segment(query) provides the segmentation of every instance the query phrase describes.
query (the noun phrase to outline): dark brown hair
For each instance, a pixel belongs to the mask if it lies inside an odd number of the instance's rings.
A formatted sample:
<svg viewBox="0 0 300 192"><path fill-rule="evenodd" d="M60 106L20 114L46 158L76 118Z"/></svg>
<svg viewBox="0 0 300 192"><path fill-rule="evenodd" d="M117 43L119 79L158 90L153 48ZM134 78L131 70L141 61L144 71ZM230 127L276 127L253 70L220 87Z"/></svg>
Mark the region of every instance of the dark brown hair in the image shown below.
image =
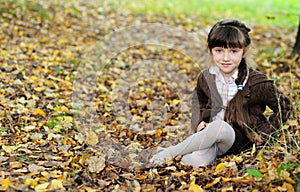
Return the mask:
<svg viewBox="0 0 300 192"><path fill-rule="evenodd" d="M244 25L244 24L237 20L229 19L225 19L216 23L210 31L208 35L207 44L208 44L208 48L211 52L211 49L215 47L234 48L244 48L248 47L251 43L251 39L249 35L250 29Z"/></svg>

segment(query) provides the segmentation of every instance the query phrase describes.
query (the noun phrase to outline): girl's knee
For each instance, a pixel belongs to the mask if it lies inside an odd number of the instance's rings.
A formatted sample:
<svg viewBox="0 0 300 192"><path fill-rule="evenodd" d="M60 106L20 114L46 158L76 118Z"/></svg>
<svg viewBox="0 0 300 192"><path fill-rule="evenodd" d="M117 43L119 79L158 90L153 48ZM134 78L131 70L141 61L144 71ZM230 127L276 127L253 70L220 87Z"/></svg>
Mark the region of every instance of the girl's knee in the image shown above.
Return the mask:
<svg viewBox="0 0 300 192"><path fill-rule="evenodd" d="M212 122L208 125L209 127L210 125L211 129L215 129L216 131L221 130L225 128L231 127L228 123L222 120L216 120Z"/></svg>
<svg viewBox="0 0 300 192"><path fill-rule="evenodd" d="M235 136L235 133L233 128L226 122L222 120L216 120L212 122L211 122L209 126L210 126L209 128L212 134L213 133L217 138L221 139L222 138L230 138Z"/></svg>
<svg viewBox="0 0 300 192"><path fill-rule="evenodd" d="M209 124L218 125L220 126L221 125L226 125L227 127L228 123L223 120L218 119L216 120L215 120Z"/></svg>

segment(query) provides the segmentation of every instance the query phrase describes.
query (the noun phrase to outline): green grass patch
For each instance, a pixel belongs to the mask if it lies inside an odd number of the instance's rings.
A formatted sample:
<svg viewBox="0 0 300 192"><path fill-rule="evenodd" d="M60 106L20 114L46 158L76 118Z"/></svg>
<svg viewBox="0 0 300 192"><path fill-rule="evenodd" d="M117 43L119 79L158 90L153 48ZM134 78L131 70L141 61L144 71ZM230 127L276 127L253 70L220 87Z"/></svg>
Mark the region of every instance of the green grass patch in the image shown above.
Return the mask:
<svg viewBox="0 0 300 192"><path fill-rule="evenodd" d="M19 15L20 13L24 14L23 12L27 10L32 11L29 13L34 14L30 16L39 16L44 19L50 19L50 17L48 13L48 10L42 7L43 2L42 1L22 0L0 0L0 16L5 18L5 17L9 16L16 17L18 13Z"/></svg>
<svg viewBox="0 0 300 192"><path fill-rule="evenodd" d="M112 0L111 5L121 11L131 11L137 13L152 13L162 15L177 16L181 14L189 16L198 16L201 18L212 20L218 20L224 18L235 18L255 24L266 25L281 25L293 28L295 28L298 24L300 13L300 5L298 0L284 0L286 1L278 0L225 0L221 1L217 0L190 0L186 1L178 0L162 0L158 1L154 0L149 0L145 1L139 0Z"/></svg>

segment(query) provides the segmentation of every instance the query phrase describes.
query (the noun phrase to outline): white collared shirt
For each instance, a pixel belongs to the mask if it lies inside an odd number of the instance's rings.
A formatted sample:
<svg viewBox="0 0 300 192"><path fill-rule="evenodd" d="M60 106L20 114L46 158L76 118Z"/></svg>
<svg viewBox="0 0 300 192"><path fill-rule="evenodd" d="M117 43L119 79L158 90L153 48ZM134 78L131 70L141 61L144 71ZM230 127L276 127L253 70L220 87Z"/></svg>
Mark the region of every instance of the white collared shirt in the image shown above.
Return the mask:
<svg viewBox="0 0 300 192"><path fill-rule="evenodd" d="M227 107L228 103L234 96L237 92L237 86L235 83L235 81L238 75L238 70L235 71L230 78L230 79L227 83L224 78L224 77L217 66L212 66L209 68L209 72L212 74L216 75L216 77L215 81L217 89L222 99L223 105L223 106ZM224 118L225 113L225 109L222 109L214 118L213 116L213 120L219 119L223 120Z"/></svg>

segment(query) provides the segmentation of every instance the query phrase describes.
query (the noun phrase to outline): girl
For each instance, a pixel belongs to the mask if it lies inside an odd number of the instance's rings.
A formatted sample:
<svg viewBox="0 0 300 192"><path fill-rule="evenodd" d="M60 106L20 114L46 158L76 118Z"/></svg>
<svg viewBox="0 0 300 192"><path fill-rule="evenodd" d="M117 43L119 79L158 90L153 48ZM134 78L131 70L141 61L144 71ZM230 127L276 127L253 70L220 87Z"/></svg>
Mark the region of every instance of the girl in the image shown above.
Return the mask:
<svg viewBox="0 0 300 192"><path fill-rule="evenodd" d="M207 43L208 49L214 64L207 69L202 71L198 78L197 85L194 90L192 102L192 127L196 132L179 144L165 148L159 147L156 154L150 160L150 162L157 165L165 162L167 158L171 158L182 155L181 161L185 164L197 167L209 164L214 161L216 157L231 154L236 154L251 147L254 143L257 145L261 145L266 142L271 133L275 131L288 119L291 108L291 103L288 97L276 88L272 80L268 80L265 74L258 71L254 70L255 64L249 57L249 51L251 44L251 39L249 35L250 29L238 20L226 19L218 22L213 26L208 35ZM274 113L268 118L265 117L264 113L267 105Z"/></svg>

